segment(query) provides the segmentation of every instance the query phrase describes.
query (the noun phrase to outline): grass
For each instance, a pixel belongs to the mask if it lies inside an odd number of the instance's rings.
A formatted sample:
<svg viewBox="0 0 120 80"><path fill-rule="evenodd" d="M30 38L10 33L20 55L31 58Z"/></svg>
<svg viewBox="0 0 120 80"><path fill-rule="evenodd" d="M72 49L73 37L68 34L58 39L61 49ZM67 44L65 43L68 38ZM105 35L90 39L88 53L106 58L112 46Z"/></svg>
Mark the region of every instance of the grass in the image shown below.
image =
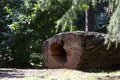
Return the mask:
<svg viewBox="0 0 120 80"><path fill-rule="evenodd" d="M45 69L41 70L37 69L38 70L32 70L32 73L31 70L26 70L26 72L30 73L26 75L22 75L21 77L17 76L12 77L14 76L7 77L9 76L3 77L1 75L0 80L120 80L120 70L108 72L100 71L102 72L91 72L93 71L89 72L84 72L76 70L64 69ZM13 72L15 75L14 71L16 71L16 73L21 72L21 70L14 69L0 69L1 70L5 71L4 70L10 71L8 70L12 71L13 70ZM0 72L0 74L5 74L1 72ZM6 75L8 75L11 73L7 74L7 73L6 71ZM37 71L38 71L37 73L33 73ZM25 73L24 71L23 73Z"/></svg>

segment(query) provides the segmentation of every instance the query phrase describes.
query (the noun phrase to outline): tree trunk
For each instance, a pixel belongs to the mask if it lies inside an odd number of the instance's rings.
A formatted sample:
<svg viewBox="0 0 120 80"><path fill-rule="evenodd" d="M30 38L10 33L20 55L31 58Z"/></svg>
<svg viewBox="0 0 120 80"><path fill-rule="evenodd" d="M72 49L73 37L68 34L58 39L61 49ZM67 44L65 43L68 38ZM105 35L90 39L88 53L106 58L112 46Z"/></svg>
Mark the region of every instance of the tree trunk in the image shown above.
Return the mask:
<svg viewBox="0 0 120 80"><path fill-rule="evenodd" d="M86 24L86 28L85 31L94 31L95 18L95 11L93 5L92 7L92 3L89 4L89 9L85 11L86 21L85 20Z"/></svg>
<svg viewBox="0 0 120 80"><path fill-rule="evenodd" d="M117 47L119 48L115 48L113 44L107 51L107 46L104 45L104 38L105 34L93 32L67 32L65 33L60 33L45 41L43 45L42 52L44 59L46 65L50 68L64 68L77 69L94 68L106 68L119 67L120 63L120 46Z"/></svg>

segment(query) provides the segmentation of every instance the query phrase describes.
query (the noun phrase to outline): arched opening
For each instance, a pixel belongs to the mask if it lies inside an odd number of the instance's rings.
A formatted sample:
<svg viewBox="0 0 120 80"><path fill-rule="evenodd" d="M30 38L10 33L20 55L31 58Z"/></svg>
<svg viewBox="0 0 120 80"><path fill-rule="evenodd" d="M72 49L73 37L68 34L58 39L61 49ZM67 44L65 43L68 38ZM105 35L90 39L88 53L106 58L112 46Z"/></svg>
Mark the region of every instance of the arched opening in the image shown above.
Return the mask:
<svg viewBox="0 0 120 80"><path fill-rule="evenodd" d="M54 43L51 45L50 46L51 56L57 60L58 62L63 63L67 62L67 54L64 48L63 47L63 41L61 44L55 43Z"/></svg>

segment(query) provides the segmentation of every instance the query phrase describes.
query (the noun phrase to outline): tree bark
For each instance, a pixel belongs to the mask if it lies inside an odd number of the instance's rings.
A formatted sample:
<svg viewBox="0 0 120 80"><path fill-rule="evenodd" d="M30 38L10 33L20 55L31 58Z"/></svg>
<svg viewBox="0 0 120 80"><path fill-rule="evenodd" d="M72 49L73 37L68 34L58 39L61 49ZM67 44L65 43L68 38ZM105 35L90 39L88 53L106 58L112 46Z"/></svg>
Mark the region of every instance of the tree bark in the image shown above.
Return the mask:
<svg viewBox="0 0 120 80"><path fill-rule="evenodd" d="M42 54L44 58L45 64L50 68L62 68L77 69L94 68L108 68L119 67L120 63L120 46L117 47L119 48L114 47L112 44L108 51L106 45L104 45L104 38L105 34L93 32L82 32L78 31L76 32L68 32L60 33L47 40L43 43L42 52Z"/></svg>
<svg viewBox="0 0 120 80"><path fill-rule="evenodd" d="M92 7L92 3L89 4L89 9L85 11L86 21L85 20L86 24L86 28L85 31L94 31L95 18L95 10L93 6Z"/></svg>

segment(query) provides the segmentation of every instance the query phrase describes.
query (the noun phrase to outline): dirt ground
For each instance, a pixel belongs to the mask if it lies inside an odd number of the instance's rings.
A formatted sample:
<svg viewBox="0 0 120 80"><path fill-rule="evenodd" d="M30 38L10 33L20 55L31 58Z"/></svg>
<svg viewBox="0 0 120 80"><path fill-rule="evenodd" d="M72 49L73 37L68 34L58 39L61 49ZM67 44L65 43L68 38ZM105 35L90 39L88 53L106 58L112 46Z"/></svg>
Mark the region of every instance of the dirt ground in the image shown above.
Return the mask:
<svg viewBox="0 0 120 80"><path fill-rule="evenodd" d="M104 72L106 73L102 72L98 73L88 72L84 72L76 70L64 69L0 69L0 80L120 80L120 72L110 72L112 73Z"/></svg>

